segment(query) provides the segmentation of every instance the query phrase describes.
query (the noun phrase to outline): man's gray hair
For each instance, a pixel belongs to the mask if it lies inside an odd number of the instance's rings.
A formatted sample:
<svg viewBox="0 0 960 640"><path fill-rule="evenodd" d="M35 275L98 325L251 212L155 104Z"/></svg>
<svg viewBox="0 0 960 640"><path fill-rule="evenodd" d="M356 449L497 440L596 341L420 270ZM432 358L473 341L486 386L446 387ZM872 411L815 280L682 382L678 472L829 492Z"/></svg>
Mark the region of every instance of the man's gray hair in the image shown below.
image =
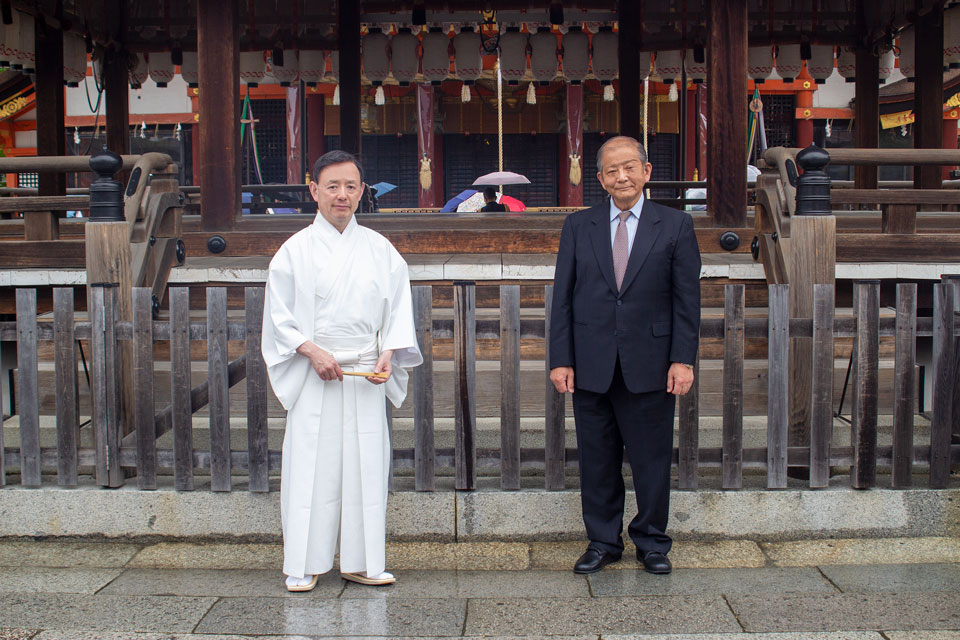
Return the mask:
<svg viewBox="0 0 960 640"><path fill-rule="evenodd" d="M642 144L634 138L627 136L616 136L604 142L598 150L596 159L597 171L602 173L602 157L604 150L608 145L621 144L626 144L631 143L635 145L642 164L648 163L646 152Z"/></svg>

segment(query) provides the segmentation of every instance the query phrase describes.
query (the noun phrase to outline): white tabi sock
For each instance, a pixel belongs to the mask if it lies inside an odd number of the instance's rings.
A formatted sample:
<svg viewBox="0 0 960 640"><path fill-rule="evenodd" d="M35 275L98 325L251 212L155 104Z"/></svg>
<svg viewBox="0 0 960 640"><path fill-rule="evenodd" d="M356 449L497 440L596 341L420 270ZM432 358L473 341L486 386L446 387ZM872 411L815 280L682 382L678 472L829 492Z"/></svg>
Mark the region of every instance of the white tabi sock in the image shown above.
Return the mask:
<svg viewBox="0 0 960 640"><path fill-rule="evenodd" d="M313 575L309 575L301 578L296 577L292 576L287 576L285 583L287 587L291 587L306 586L310 584L313 579Z"/></svg>

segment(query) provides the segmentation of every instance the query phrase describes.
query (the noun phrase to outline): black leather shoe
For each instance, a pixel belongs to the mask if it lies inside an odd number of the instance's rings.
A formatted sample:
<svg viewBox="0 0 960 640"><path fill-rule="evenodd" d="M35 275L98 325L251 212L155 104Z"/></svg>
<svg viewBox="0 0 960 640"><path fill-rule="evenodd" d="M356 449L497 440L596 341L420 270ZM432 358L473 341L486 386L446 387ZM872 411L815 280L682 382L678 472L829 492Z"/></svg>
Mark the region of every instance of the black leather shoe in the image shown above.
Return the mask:
<svg viewBox="0 0 960 640"><path fill-rule="evenodd" d="M643 556L639 550L636 555L643 565L645 570L652 574L670 574L672 570L672 564L665 554L658 552L649 552Z"/></svg>
<svg viewBox="0 0 960 640"><path fill-rule="evenodd" d="M621 559L621 554L615 554L592 548L588 548L584 554L578 559L574 567L574 573L579 574L591 574L599 571L606 565L617 562Z"/></svg>

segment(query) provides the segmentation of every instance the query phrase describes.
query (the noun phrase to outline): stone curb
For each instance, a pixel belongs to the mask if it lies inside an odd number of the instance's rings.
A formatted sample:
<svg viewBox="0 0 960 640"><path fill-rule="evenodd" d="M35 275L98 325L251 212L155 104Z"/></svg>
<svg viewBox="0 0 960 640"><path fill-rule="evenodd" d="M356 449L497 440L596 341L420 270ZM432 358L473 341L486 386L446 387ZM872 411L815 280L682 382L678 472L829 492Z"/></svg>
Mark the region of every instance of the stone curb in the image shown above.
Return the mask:
<svg viewBox="0 0 960 640"><path fill-rule="evenodd" d="M960 563L960 540L953 538L865 539L810 540L785 543L761 543L743 540L710 542L678 541L669 555L675 567L681 569L759 568L764 566L801 567L846 564L866 565L883 564ZM282 566L282 545L274 543L217 543L165 542L145 545L108 542L18 541L0 540L0 567L54 567L176 569L223 569L273 570ZM534 569L569 570L585 547L585 541L520 543L484 542L450 543L387 543L387 560L390 568L400 570L437 570L504 571ZM634 548L628 543L621 562L610 565L610 569L636 569L639 565L633 556Z"/></svg>
<svg viewBox="0 0 960 640"><path fill-rule="evenodd" d="M867 490L857 491L841 487L814 491L802 490L673 491L671 495L670 533L678 540L706 541L740 539L775 543L796 540L839 538L873 538L960 537L960 489ZM142 492L133 487L110 490L91 487L68 489L49 487L30 489L14 486L0 489L0 537L55 537L123 539L135 541L191 540L245 542L278 542L280 538L279 492L256 494L240 489L225 494L201 490L180 493L170 489ZM388 502L388 540L399 542L535 542L583 539L579 492L526 489L510 493L497 490L416 492L395 491ZM627 494L627 518L631 517L632 494Z"/></svg>

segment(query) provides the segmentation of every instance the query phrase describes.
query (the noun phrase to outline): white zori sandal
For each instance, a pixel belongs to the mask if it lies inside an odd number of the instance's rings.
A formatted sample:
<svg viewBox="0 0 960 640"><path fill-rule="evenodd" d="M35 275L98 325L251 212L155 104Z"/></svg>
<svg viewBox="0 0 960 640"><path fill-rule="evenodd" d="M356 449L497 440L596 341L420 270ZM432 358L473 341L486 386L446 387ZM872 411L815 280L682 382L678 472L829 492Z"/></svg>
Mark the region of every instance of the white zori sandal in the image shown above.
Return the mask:
<svg viewBox="0 0 960 640"><path fill-rule="evenodd" d="M393 574L387 572L383 572L375 576L371 577L358 573L341 573L341 577L346 580L365 585L379 586L388 585L395 583L396 579Z"/></svg>
<svg viewBox="0 0 960 640"><path fill-rule="evenodd" d="M300 578L292 576L288 576L285 581L285 585L288 592L307 592L311 591L317 586L319 575L308 576Z"/></svg>

